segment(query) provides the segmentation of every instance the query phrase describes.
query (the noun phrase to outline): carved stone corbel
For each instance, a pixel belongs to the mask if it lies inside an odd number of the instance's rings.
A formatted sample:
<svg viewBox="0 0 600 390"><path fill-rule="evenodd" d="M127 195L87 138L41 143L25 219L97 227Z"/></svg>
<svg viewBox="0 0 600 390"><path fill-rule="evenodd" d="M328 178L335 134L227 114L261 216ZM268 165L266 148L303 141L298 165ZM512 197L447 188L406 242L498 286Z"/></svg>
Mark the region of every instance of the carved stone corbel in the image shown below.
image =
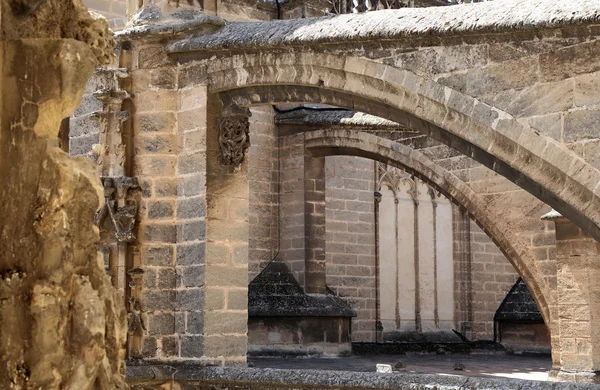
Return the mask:
<svg viewBox="0 0 600 390"><path fill-rule="evenodd" d="M228 106L223 109L219 132L219 152L218 157L221 164L226 166L237 167L244 161L246 150L250 147L249 130L249 118L251 114L249 109L236 106Z"/></svg>

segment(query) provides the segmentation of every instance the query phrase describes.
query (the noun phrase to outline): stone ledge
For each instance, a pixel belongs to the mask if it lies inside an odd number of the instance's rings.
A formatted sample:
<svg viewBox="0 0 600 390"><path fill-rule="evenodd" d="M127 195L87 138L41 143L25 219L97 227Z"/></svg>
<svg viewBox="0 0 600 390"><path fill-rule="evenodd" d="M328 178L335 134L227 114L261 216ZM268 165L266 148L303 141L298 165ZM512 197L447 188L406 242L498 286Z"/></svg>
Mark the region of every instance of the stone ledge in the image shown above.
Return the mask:
<svg viewBox="0 0 600 390"><path fill-rule="evenodd" d="M215 34L182 40L171 45L167 51L174 52L186 52L216 49L222 50L275 47L294 45L302 46L320 43L340 43L357 40L397 40L410 37L445 36L488 32L493 33L523 30L545 29L596 23L600 22L600 0L576 0L559 2L554 0L505 0L444 7L422 8L412 8L311 18L263 22L243 22L229 23Z"/></svg>
<svg viewBox="0 0 600 390"><path fill-rule="evenodd" d="M506 389L553 390L598 389L597 385L580 383L548 382L501 378L478 378L474 377L395 373L389 374L337 371L264 369L244 368L204 367L189 365L160 365L155 366L127 366L127 380L136 390L136 385L144 385L143 389L148 389L166 382L184 383L191 388L207 388L210 384L235 388L253 389L276 388L283 389L287 388L358 389L409 389L413 390L428 389L448 390L465 389L492 390Z"/></svg>

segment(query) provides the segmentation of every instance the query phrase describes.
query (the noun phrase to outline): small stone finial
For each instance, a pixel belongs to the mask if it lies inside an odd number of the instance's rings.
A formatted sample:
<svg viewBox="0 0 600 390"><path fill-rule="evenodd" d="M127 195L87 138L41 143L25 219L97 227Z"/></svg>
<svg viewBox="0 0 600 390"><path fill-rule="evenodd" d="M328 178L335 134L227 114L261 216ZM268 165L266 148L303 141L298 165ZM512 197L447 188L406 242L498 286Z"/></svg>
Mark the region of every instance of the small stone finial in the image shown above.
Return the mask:
<svg viewBox="0 0 600 390"><path fill-rule="evenodd" d="M238 167L244 160L246 150L250 147L249 130L249 118L251 114L249 109L236 106L230 106L224 108L222 112L222 117L220 123L219 140L219 162L223 165L227 166Z"/></svg>

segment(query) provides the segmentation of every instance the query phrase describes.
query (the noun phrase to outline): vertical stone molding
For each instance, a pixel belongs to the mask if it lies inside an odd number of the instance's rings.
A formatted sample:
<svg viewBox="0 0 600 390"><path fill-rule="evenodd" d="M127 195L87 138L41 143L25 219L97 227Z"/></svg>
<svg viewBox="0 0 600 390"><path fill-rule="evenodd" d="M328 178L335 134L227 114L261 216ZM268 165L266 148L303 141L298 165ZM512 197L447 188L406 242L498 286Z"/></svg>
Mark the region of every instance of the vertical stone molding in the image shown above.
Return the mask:
<svg viewBox="0 0 600 390"><path fill-rule="evenodd" d="M304 189L305 211L304 217L305 239L304 250L305 248L305 293L325 294L326 290L326 266L325 247L326 243L325 220L325 158L316 158L306 153L304 157Z"/></svg>
<svg viewBox="0 0 600 390"><path fill-rule="evenodd" d="M598 373L600 369L600 322L597 315L600 311L600 243L585 233L568 219L553 210L541 218L554 221L556 229L557 272L558 325L560 356L560 369L551 371L551 375L554 379L581 382L600 383Z"/></svg>
<svg viewBox="0 0 600 390"><path fill-rule="evenodd" d="M129 113L122 109L124 100L131 98L129 94L122 86L123 80L129 77L127 69L123 68L112 69L108 68L97 68L96 75L103 80L100 89L94 92L94 96L102 103L102 109L92 114L91 119L98 121L100 132L100 140L99 144L94 146L92 151L95 155L98 168L99 175L105 177L121 177L125 175L126 163L127 158L126 153L126 147L123 130L123 122L129 118Z"/></svg>
<svg viewBox="0 0 600 390"><path fill-rule="evenodd" d="M247 149L250 147L249 126L249 118L251 114L249 109L236 106L228 106L223 109L220 121L218 143L219 141L219 153L218 155L219 161L222 165L237 168L244 161Z"/></svg>

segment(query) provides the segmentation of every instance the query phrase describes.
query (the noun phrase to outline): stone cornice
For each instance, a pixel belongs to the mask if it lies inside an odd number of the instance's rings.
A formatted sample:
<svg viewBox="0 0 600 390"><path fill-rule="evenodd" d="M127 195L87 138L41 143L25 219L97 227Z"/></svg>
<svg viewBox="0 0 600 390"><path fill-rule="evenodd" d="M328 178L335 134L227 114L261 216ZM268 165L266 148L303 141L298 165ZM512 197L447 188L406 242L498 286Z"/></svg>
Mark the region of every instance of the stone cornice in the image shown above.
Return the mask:
<svg viewBox="0 0 600 390"><path fill-rule="evenodd" d="M569 1L543 0L499 0L487 2L444 7L422 8L409 8L362 13L266 22L243 22L229 23L213 34L184 39L169 46L170 53L226 49L244 49L295 46L305 46L323 43L340 43L362 41L386 41L420 37L435 37L530 30L559 28L585 24L593 25L600 22L600 0L577 0Z"/></svg>

